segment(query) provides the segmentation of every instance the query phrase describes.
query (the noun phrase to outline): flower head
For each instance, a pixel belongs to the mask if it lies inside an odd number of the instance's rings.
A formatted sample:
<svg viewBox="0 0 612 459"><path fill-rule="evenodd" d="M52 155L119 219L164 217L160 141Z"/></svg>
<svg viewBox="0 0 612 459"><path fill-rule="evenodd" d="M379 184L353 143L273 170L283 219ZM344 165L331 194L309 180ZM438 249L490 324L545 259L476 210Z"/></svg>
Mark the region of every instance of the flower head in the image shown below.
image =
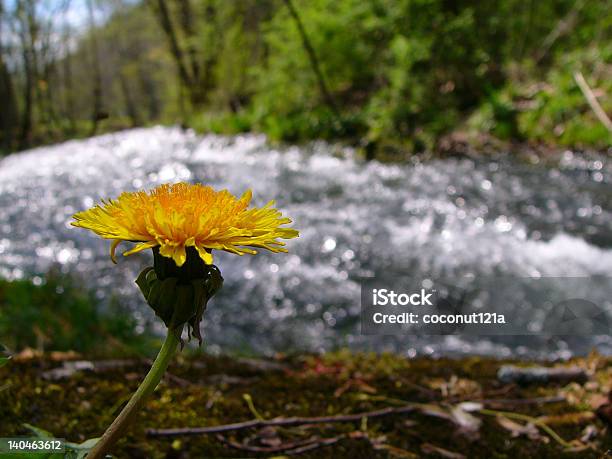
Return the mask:
<svg viewBox="0 0 612 459"><path fill-rule="evenodd" d="M150 191L124 192L115 200L103 200L102 204L74 215L73 226L89 229L103 238L114 240L111 246L111 257L115 262L115 249L121 241L137 242L136 246L122 254L127 256L149 248L159 247L160 255L173 259L177 266L182 266L187 258L187 247L194 247L205 264L213 263L212 250L222 250L240 255L258 253L252 248L262 248L275 252L287 252L281 239L289 239L299 236L298 230L281 226L292 222L289 218L283 217L280 211L273 207L273 201L260 208L248 208L252 195L250 189L238 199L226 190L216 191L211 187L200 184L179 183L172 185L162 185Z"/></svg>

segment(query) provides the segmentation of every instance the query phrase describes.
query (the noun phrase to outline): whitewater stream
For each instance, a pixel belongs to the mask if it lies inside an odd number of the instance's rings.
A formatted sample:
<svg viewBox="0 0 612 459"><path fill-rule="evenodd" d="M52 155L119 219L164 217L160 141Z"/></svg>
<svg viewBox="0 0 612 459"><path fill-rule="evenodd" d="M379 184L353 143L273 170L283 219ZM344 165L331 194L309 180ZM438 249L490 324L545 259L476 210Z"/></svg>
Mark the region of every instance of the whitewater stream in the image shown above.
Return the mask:
<svg viewBox="0 0 612 459"><path fill-rule="evenodd" d="M483 353L505 356L537 355L564 357L596 347L602 352L612 354L612 338L604 335L570 339L529 337L395 336L365 336L360 334L360 278L364 276L391 277L516 276L520 277L607 276L612 272L612 165L605 156L564 153L559 167L528 164L504 154L484 160L448 159L401 165L362 162L349 151L320 142L307 147L272 148L262 136L250 135L230 137L202 136L176 128L158 127L132 130L25 151L0 160L0 277L41 279L51 266L60 265L63 271L79 273L103 300L114 291L142 321L153 319L133 281L139 271L150 262L148 254L119 259L119 265L111 265L107 243L88 231L70 227L71 214L120 193L178 181L201 182L239 194L252 187L256 206L274 199L278 207L294 220L294 227L302 231L299 238L288 242L290 253L239 257L219 252L214 257L225 278L224 290L208 304L204 329L208 348L211 352L242 350L259 353L296 350L316 351L346 346L356 349L393 350L410 355ZM609 297L601 306L612 319L612 304Z"/></svg>

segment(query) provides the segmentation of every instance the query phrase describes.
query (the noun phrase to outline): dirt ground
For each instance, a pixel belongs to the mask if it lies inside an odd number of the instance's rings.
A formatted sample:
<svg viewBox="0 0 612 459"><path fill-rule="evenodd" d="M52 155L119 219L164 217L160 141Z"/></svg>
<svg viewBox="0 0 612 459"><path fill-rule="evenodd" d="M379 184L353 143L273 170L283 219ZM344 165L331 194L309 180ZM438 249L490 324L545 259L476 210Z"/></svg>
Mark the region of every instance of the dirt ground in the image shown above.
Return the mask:
<svg viewBox="0 0 612 459"><path fill-rule="evenodd" d="M382 457L505 458L612 457L608 451L612 446L612 358L593 355L563 363L539 363L562 370L530 381L498 373L503 365L534 366L535 362L512 362L474 357L461 359L404 358L396 355L355 354L343 351L318 356L282 356L266 360L199 355L178 357L126 437L117 446L113 454L119 458L272 457L377 458ZM147 360L92 360L70 353L40 354L23 351L0 370L0 437L31 435L26 423L76 443L100 435L131 396L149 366ZM258 421L213 432L162 432L158 430L209 427L248 421Z"/></svg>

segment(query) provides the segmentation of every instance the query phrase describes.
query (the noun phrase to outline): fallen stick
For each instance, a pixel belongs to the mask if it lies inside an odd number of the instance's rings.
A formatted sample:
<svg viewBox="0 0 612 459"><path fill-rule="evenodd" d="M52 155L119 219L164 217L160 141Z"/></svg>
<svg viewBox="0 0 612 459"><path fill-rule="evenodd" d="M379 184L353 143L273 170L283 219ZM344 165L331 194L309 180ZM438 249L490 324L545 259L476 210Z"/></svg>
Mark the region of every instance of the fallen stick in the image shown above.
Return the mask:
<svg viewBox="0 0 612 459"><path fill-rule="evenodd" d="M335 423L360 421L364 418L374 418L398 414L403 414L412 412L418 409L418 404L411 404L400 407L391 407L367 412L345 415L326 416L316 417L302 417L280 418L265 420L261 420L257 419L249 421L218 426L165 429L146 429L147 436L154 437L191 436L197 435L219 433L244 429L274 426L284 426Z"/></svg>
<svg viewBox="0 0 612 459"><path fill-rule="evenodd" d="M539 397L527 399L475 399L470 401L481 403L487 405L533 405L564 402L567 399L563 396L552 396L548 397Z"/></svg>
<svg viewBox="0 0 612 459"><path fill-rule="evenodd" d="M543 421L541 419L520 413L518 413L486 409L483 409L478 412L485 415L498 416L503 416L507 418L525 421L531 423L545 431L549 436L566 449L570 449L574 446L565 440Z"/></svg>
<svg viewBox="0 0 612 459"><path fill-rule="evenodd" d="M332 445L340 441L346 437L344 435L335 437L323 439L316 443L314 443L290 450L285 451L286 454L295 455L301 454L318 448Z"/></svg>
<svg viewBox="0 0 612 459"><path fill-rule="evenodd" d="M129 367L133 367L146 364L150 366L154 362L150 359L140 360L126 360L112 359L110 360L93 361L81 360L71 360L63 361L61 367L54 368L50 370L44 371L41 375L43 379L54 381L69 378L78 373L90 371L96 373L100 373L108 371L120 370ZM164 379L172 382L180 386L185 387L192 385L191 382L170 373L166 372Z"/></svg>
<svg viewBox="0 0 612 459"><path fill-rule="evenodd" d="M146 429L146 435L150 437L163 437L190 436L210 434L217 434L232 431L254 428L333 423L350 422L360 421L365 418L374 418L407 413L419 410L421 405L416 403L354 414L313 417L301 417L279 418L267 420L259 419L217 426L159 429ZM478 401L487 405L502 404L537 404L561 402L566 399L558 395L557 397L543 397L532 399L484 399Z"/></svg>
<svg viewBox="0 0 612 459"><path fill-rule="evenodd" d="M499 380L505 383L530 384L544 384L552 382L584 382L588 380L588 375L584 369L576 366L572 367L543 367L539 366L529 367L520 367L512 365L504 365L499 370L497 376Z"/></svg>
<svg viewBox="0 0 612 459"><path fill-rule="evenodd" d="M275 453L298 454L318 448L331 445L346 437L344 435L327 438L313 438L306 440L284 443L277 446L273 446L269 447L245 445L229 439L220 434L214 436L222 443L235 449L256 453Z"/></svg>
<svg viewBox="0 0 612 459"><path fill-rule="evenodd" d="M554 29L548 34L540 47L538 52L535 56L535 63L539 64L544 58L558 39L564 36L573 30L578 20L580 10L583 8L586 2L583 0L577 0L571 10L559 21Z"/></svg>
<svg viewBox="0 0 612 459"><path fill-rule="evenodd" d="M577 84L581 90L587 102L600 122L612 133L612 122L600 105L596 97L591 90L581 72L575 72L573 76Z"/></svg>

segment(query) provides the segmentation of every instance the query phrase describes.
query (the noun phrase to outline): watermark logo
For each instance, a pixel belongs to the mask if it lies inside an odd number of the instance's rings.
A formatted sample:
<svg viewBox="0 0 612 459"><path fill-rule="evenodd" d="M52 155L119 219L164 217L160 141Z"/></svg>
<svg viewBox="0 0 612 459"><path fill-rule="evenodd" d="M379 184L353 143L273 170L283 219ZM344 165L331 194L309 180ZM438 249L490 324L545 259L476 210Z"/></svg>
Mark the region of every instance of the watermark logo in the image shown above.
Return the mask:
<svg viewBox="0 0 612 459"><path fill-rule="evenodd" d="M610 333L610 318L603 308L592 302L584 299L579 299L573 298L556 304L544 321L543 330L554 330L556 335L604 335Z"/></svg>
<svg viewBox="0 0 612 459"><path fill-rule="evenodd" d="M372 304L376 306L386 306L384 305L403 306L409 305L418 306L423 305L434 306L430 300L435 291L428 293L423 287L419 293L397 293L393 290L384 289L378 289L374 288L372 291Z"/></svg>
<svg viewBox="0 0 612 459"><path fill-rule="evenodd" d="M409 334L432 335L458 334L469 335L607 335L612 333L612 278L589 278L479 278L448 280L410 280L384 281L374 278L367 279L362 282L362 304L361 325L363 334Z"/></svg>

